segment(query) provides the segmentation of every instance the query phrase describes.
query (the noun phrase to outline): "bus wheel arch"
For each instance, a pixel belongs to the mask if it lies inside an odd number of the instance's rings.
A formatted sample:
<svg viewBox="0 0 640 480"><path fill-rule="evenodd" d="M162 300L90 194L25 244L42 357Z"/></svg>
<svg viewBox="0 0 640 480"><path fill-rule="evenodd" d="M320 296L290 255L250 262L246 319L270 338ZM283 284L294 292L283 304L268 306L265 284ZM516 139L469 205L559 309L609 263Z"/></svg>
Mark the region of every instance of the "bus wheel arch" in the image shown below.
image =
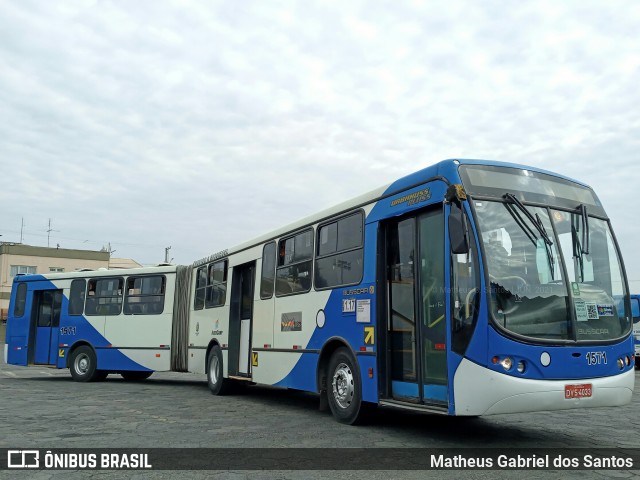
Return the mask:
<svg viewBox="0 0 640 480"><path fill-rule="evenodd" d="M316 387L318 392L322 393L326 391L328 386L328 373L327 375L330 360L336 350L343 347L349 349L355 361L355 354L344 339L337 337L332 337L324 344L321 350L318 362L317 369Z"/></svg>
<svg viewBox="0 0 640 480"><path fill-rule="evenodd" d="M231 380L227 378L224 378L224 362L222 352L222 348L216 340L213 340L208 347L205 361L208 387L213 395L224 395L230 392L231 384Z"/></svg>
<svg viewBox="0 0 640 480"><path fill-rule="evenodd" d="M97 369L97 356L94 348L89 343L81 342L73 346L69 351L67 363L71 375L74 381L81 382L88 382L96 380L104 379L103 372Z"/></svg>
<svg viewBox="0 0 640 480"><path fill-rule="evenodd" d="M327 402L334 417L338 422L351 425L363 423L369 419L372 406L363 400L363 383L358 361L350 348L342 346L333 351L326 370L326 388Z"/></svg>
<svg viewBox="0 0 640 480"><path fill-rule="evenodd" d="M326 342L321 351L317 369L317 388L321 396L321 409L329 407L333 415L339 422L347 424L356 424L366 422L370 417L372 406L363 400L363 383L359 364L355 352L343 338L333 337Z"/></svg>

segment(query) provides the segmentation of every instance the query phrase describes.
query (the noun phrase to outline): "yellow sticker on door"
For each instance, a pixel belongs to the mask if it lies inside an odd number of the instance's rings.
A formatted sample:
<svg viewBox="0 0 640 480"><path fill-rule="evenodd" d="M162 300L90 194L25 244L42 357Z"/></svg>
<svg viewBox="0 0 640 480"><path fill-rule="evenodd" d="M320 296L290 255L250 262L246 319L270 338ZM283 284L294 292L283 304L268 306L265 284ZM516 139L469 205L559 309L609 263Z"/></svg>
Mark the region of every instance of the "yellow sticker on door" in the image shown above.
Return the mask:
<svg viewBox="0 0 640 480"><path fill-rule="evenodd" d="M252 352L252 366L254 367L258 367L258 352Z"/></svg>
<svg viewBox="0 0 640 480"><path fill-rule="evenodd" d="M374 337L374 326L365 326L364 329L364 344L367 345L374 345L375 342Z"/></svg>
<svg viewBox="0 0 640 480"><path fill-rule="evenodd" d="M62 358L64 357L64 349L59 349L59 357Z"/></svg>

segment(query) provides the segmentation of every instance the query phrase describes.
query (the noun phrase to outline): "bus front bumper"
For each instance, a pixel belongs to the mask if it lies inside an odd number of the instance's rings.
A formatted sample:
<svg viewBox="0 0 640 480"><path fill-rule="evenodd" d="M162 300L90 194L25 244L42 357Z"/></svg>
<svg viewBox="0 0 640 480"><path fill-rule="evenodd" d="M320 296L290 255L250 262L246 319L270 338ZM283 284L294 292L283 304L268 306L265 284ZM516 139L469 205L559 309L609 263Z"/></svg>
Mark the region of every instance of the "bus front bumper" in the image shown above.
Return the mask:
<svg viewBox="0 0 640 480"><path fill-rule="evenodd" d="M455 415L470 416L559 410L581 408L622 406L629 403L634 389L635 373L633 368L623 373L610 377L568 380L546 380L524 379L502 374L463 359L454 376ZM592 393L590 397L575 398L565 399L565 385L592 384Z"/></svg>

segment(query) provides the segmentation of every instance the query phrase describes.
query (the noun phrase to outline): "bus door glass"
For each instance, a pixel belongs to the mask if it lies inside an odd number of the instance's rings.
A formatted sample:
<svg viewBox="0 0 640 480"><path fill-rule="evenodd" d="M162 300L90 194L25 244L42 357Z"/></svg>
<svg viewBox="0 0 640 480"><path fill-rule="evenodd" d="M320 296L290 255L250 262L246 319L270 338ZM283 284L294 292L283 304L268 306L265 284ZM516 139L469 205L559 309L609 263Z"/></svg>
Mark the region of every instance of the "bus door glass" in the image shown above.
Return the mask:
<svg viewBox="0 0 640 480"><path fill-rule="evenodd" d="M250 363L250 356L251 336L253 305L255 268L255 262L233 268L232 305L230 316L229 339L229 375L238 374L244 376L251 376Z"/></svg>
<svg viewBox="0 0 640 480"><path fill-rule="evenodd" d="M62 290L41 290L34 292L34 299L35 307L33 311L33 325L35 325L35 332L34 339L35 343L34 354L34 364L55 364L57 356L58 334L58 330L60 319L62 300Z"/></svg>
<svg viewBox="0 0 640 480"><path fill-rule="evenodd" d="M446 334L444 271L444 238L443 215L441 210L434 210L415 217L404 218L388 225L386 233L386 246L388 315L387 322L390 356L390 390L392 398L403 401L436 404L447 403Z"/></svg>

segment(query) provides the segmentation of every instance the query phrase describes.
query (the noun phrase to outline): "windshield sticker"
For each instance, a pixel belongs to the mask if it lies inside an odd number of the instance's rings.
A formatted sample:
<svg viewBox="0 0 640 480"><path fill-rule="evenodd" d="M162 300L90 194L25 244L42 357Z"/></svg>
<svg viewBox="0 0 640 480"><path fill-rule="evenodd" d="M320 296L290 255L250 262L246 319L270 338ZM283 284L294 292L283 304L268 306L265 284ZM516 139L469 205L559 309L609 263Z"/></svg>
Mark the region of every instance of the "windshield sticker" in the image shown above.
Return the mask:
<svg viewBox="0 0 640 480"><path fill-rule="evenodd" d="M576 282L572 282L572 288L573 294L575 297L579 297L580 295L580 291L579 284Z"/></svg>
<svg viewBox="0 0 640 480"><path fill-rule="evenodd" d="M610 304L598 304L597 307L597 311L599 316L614 316L614 306Z"/></svg>
<svg viewBox="0 0 640 480"><path fill-rule="evenodd" d="M588 316L587 305L583 300L575 300L574 302L577 320L577 321L582 322L588 321L589 320Z"/></svg>
<svg viewBox="0 0 640 480"><path fill-rule="evenodd" d="M588 319L591 320L595 320L599 319L598 306L594 303L588 303L586 304L588 315Z"/></svg>

